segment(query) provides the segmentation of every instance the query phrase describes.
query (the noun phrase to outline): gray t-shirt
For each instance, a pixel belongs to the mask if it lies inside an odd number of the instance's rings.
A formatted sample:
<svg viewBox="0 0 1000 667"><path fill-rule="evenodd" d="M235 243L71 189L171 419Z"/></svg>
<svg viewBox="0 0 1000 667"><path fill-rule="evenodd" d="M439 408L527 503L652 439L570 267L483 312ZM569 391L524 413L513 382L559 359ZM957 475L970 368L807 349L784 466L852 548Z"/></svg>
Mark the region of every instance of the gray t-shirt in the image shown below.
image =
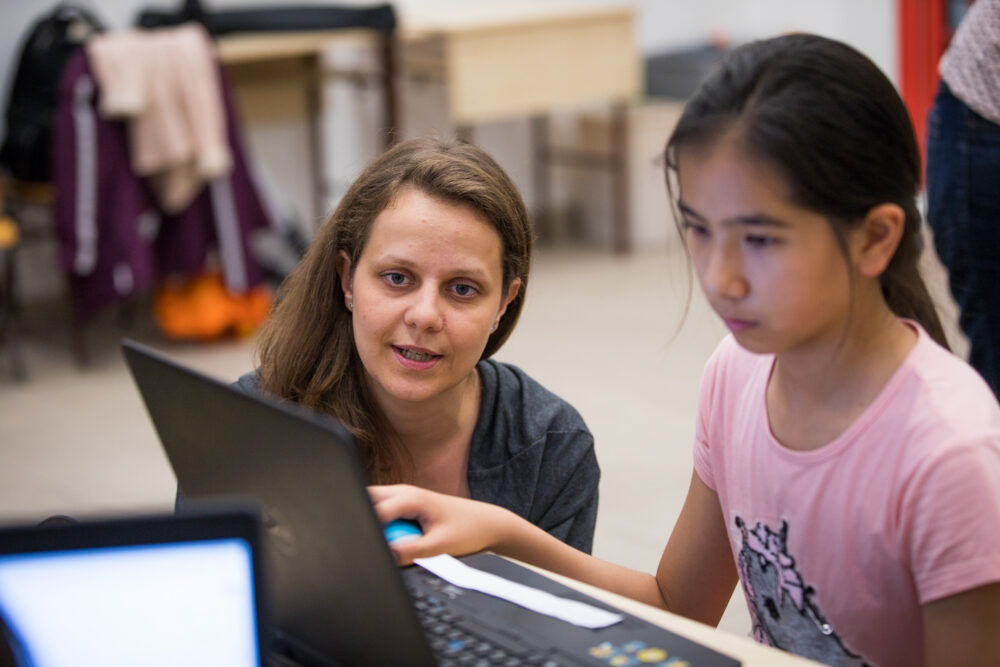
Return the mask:
<svg viewBox="0 0 1000 667"><path fill-rule="evenodd" d="M578 412L566 402L544 388L515 366L487 358L476 365L482 380L482 401L470 448L467 477L471 494L474 499L505 507L570 545L587 553L591 552L598 505L598 485L600 477L592 436ZM233 384L248 393L259 393L257 377L252 371Z"/></svg>

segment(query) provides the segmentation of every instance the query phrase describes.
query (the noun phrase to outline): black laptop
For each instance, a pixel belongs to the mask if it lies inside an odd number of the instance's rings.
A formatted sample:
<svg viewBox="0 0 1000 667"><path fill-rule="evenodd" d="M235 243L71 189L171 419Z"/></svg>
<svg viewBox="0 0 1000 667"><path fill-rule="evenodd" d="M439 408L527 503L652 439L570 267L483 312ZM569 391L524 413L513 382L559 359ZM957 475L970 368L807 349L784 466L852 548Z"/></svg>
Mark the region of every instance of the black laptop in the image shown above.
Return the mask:
<svg viewBox="0 0 1000 667"><path fill-rule="evenodd" d="M266 537L266 571L276 652L306 665L492 665L624 665L639 664L733 666L740 662L628 614L617 624L597 630L585 629L472 590L456 587L417 566L400 569L394 561L365 488L365 477L353 438L337 420L293 404L250 395L184 367L146 346L125 340L122 349L185 498L251 494L260 502ZM461 558L467 565L564 597L614 611L612 607L494 554L478 554Z"/></svg>
<svg viewBox="0 0 1000 667"><path fill-rule="evenodd" d="M0 666L49 667L164 665L255 667L261 665L261 647L266 644L263 590L258 557L260 523L253 511L227 507L180 516L160 515L67 524L0 528L0 621L5 631L0 634Z"/></svg>

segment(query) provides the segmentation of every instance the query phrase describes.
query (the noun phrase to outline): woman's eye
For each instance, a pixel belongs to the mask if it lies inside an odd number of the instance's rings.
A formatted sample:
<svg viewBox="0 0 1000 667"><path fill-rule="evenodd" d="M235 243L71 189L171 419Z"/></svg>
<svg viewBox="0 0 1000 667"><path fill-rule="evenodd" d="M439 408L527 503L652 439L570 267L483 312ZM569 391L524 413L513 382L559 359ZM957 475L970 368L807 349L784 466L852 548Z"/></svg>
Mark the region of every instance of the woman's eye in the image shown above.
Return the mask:
<svg viewBox="0 0 1000 667"><path fill-rule="evenodd" d="M465 297L472 296L478 292L476 288L470 285L460 283L453 286L453 291L459 296Z"/></svg>
<svg viewBox="0 0 1000 667"><path fill-rule="evenodd" d="M391 285L400 286L406 284L406 276L403 274L395 272L389 272L382 275Z"/></svg>

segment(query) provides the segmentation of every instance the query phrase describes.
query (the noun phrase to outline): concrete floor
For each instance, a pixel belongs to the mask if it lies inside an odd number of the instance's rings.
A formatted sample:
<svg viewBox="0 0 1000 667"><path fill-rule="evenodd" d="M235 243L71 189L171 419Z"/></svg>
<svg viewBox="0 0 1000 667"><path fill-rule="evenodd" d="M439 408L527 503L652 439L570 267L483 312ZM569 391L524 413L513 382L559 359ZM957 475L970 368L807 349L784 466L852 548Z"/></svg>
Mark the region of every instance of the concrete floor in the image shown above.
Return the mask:
<svg viewBox="0 0 1000 667"><path fill-rule="evenodd" d="M697 292L677 244L663 249L638 251L624 258L599 250L544 249L537 253L521 323L497 358L521 366L536 379L577 407L593 432L602 469L601 500L594 551L597 556L652 573L686 494L692 466L691 452L697 389L702 367L725 330ZM230 380L251 368L251 341L181 344L164 341L145 316L123 329L109 316L87 331L92 362L82 370L73 363L60 310L43 304L25 308L22 340L29 380L17 384L0 363L0 522L36 521L54 513L81 516L170 509L176 484L116 346L122 334L146 342L212 376ZM750 624L739 590L720 627L744 635ZM927 271L934 293L944 295L945 276L931 257ZM953 306L947 298L941 298L949 329L954 332Z"/></svg>

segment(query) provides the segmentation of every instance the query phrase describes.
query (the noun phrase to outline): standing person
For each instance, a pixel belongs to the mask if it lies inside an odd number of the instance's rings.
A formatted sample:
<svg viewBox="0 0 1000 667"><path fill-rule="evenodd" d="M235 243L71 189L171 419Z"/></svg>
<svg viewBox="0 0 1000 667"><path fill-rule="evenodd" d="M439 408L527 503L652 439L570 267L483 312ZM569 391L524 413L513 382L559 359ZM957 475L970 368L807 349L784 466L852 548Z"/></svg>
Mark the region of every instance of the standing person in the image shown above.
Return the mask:
<svg viewBox="0 0 1000 667"><path fill-rule="evenodd" d="M996 289L1000 281L1000 113L1000 0L977 0L967 11L939 65L941 79L935 102L928 119L927 172L928 217L938 255L949 272L950 289L959 307L960 324L970 343L969 360L990 385L995 395L1000 397L1000 292Z"/></svg>
<svg viewBox="0 0 1000 667"><path fill-rule="evenodd" d="M869 59L844 44L813 35L790 35L748 44L729 53L688 103L665 149L666 164L677 178L675 198L698 283L730 331L706 366L701 385L690 490L654 577L578 553L493 505L462 502L403 485L370 489L380 518L419 519L425 536L392 546L400 563L439 552L495 551L705 622L717 624L739 580L751 612L754 638L829 665L1000 665L1000 408L982 378L944 347L942 329L918 271L921 220L916 205L921 170L919 153L907 111L892 85Z"/></svg>
<svg viewBox="0 0 1000 667"><path fill-rule="evenodd" d="M590 552L597 513L599 472L591 434L577 411L516 367L490 359L512 333L523 304L530 263L532 232L522 199L504 170L478 146L419 138L398 144L372 162L353 184L280 291L278 304L261 331L257 343L258 369L236 382L244 390L277 396L337 417L355 434L372 484L403 481L447 494L490 502L504 507L578 549Z"/></svg>

